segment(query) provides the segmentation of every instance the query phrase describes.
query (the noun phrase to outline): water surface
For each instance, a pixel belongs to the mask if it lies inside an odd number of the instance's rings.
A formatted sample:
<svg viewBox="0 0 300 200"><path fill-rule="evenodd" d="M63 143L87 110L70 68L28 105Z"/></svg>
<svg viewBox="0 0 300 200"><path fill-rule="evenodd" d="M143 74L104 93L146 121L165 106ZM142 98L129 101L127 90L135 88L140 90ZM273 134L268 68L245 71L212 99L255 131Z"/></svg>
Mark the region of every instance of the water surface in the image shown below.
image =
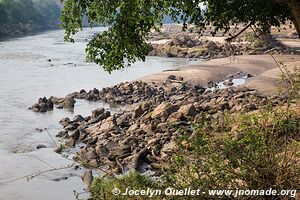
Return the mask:
<svg viewBox="0 0 300 200"><path fill-rule="evenodd" d="M164 70L170 69L192 63L188 60L149 57L145 63L141 62L136 63L132 68L115 72L110 75L94 64L86 62L84 50L87 39L96 31L103 30L99 28L95 30L86 30L77 36L75 44L67 44L63 42L63 31L59 30L47 32L37 35L0 42L0 169L0 200L45 200L76 199L72 191L83 192L83 187L80 176L83 170L68 169L50 172L36 177L28 182L24 176L55 168L65 167L73 163L72 160L65 159L53 152L54 145L46 132L37 132L35 128L47 128L53 136L61 129L57 121L65 116L72 117L77 114L89 115L92 109L103 106L110 107L99 102L93 103L82 100L77 102L73 113L63 110L57 110L44 114L31 112L28 108L42 96L53 96L62 97L69 93L83 89L89 90L95 87L100 89L105 86L109 86L126 81L134 80L146 75ZM39 144L45 144L47 148L38 150L34 148ZM52 180L66 176L70 178L57 182Z"/></svg>

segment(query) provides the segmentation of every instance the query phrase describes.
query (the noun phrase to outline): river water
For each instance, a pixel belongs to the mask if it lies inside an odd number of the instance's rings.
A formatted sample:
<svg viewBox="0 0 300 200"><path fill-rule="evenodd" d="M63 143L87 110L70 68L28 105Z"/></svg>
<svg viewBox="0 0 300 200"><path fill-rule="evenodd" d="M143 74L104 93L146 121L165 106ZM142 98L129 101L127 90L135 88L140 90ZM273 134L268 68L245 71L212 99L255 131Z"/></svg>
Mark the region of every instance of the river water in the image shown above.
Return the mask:
<svg viewBox="0 0 300 200"><path fill-rule="evenodd" d="M190 64L190 60L148 57L146 62L139 62L129 69L115 72L109 75L96 65L85 61L85 51L86 39L97 31L102 31L101 27L93 30L85 30L76 36L76 44L67 44L63 42L63 30L51 31L35 35L0 42L0 200L61 200L75 199L74 190L79 193L84 192L80 176L84 169L78 170L71 168L49 172L27 180L26 176L55 168L69 167L73 162L53 152L55 146L47 132L37 132L36 128L47 128L53 137L61 128L57 121L65 116L72 117L78 114L85 116L89 115L92 109L103 106L109 109L115 109L99 102L93 103L82 100L76 103L74 111L56 110L44 114L31 112L28 108L42 96L52 96L63 97L71 92L86 89L100 88L113 85L118 83L137 79L149 74ZM35 149L38 144L46 145L44 149ZM82 193L81 197L86 196Z"/></svg>

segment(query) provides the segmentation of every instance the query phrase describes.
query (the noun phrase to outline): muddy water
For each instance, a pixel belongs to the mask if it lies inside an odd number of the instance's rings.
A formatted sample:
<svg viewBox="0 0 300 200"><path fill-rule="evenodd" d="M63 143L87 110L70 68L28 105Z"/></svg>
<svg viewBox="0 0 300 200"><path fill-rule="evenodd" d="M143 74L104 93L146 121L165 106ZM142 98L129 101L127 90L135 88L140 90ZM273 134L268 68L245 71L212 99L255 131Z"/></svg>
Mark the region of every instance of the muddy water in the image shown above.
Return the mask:
<svg viewBox="0 0 300 200"><path fill-rule="evenodd" d="M66 167L72 164L73 160L68 160L53 152L54 145L49 136L46 132L37 132L35 128L47 128L53 136L57 133L60 127L57 121L66 116L72 117L77 114L89 115L92 109L103 106L112 110L116 110L120 108L112 108L99 102L91 103L84 101L78 101L73 113L63 110L57 110L43 114L30 112L27 108L41 96L55 96L62 97L69 93L83 89L101 88L105 86L109 86L124 81L133 80L149 74L192 63L186 60L149 57L145 63L136 63L132 68L114 73L110 75L106 73L99 67L93 64L85 62L84 48L86 39L96 31L101 31L101 28L94 30L86 30L76 37L76 44L67 44L63 42L63 31L59 30L21 38L0 42L0 200L46 200L75 199L74 192L84 192L80 177L83 170L71 168L42 174L28 181L23 177L54 168ZM46 145L45 149L35 149L38 144Z"/></svg>

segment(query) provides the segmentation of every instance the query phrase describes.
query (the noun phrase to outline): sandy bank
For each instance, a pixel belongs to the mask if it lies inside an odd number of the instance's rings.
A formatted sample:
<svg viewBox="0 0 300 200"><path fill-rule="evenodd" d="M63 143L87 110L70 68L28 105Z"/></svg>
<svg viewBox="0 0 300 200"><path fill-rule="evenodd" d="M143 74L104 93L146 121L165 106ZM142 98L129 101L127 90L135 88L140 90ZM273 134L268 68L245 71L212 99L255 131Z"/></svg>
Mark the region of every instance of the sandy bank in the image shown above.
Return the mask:
<svg viewBox="0 0 300 200"><path fill-rule="evenodd" d="M234 74L240 71L255 75L246 82L246 86L257 89L261 92L265 93L270 94L275 92L276 87L280 74L280 72L276 64L273 59L270 55L244 55L242 56L237 56L230 58L226 58L216 59L208 61L199 61L199 64L186 66L173 70L165 71L147 76L139 79L148 82L162 82L170 75L182 76L187 82L201 84L206 84L209 80L214 82L223 80L227 76ZM300 55L278 55L274 56L276 60L282 62L290 68L292 68L295 66L300 66Z"/></svg>

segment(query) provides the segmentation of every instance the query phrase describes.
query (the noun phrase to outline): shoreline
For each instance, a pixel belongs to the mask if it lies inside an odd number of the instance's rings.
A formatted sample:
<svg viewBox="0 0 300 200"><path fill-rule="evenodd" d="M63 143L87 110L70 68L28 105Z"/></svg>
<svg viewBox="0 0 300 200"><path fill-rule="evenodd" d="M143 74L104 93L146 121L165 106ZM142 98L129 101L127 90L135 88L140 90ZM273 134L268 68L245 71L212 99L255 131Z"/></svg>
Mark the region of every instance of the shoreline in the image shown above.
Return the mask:
<svg viewBox="0 0 300 200"><path fill-rule="evenodd" d="M90 115L86 116L78 115L71 119L67 117L61 119L59 123L62 127L55 137L61 138L63 142L54 152L68 156L69 149L74 153L73 160L88 169L85 173L91 173L90 169L100 169L105 168L105 173L112 174L123 174L134 169L140 173L153 172L158 175L166 167L164 163L171 159L178 146L178 141L181 137L180 128L184 127L188 135L193 136L192 126L204 113L214 118L218 118L225 112L233 115L244 112L249 113L258 111L270 101L276 106L283 106L287 99L276 96L267 96L275 93L275 85L280 73L274 60L268 55L252 56L237 56L233 59L227 58L209 60L198 64L189 65L149 75L132 81L120 83L110 87L105 87L99 90L95 88L89 91L83 90L69 94L64 98L40 98L38 102L30 108L35 112L46 112L55 108L63 109L74 108L76 99L84 99L88 101L102 101L109 104L116 103L120 105L131 106L130 109L114 113L104 108L99 108L92 110ZM249 74L249 78L244 78L246 83L236 87L227 87L218 89L217 85L222 81L244 76ZM279 61L284 61L289 69L296 64L300 64L300 56L282 55L274 58ZM182 141L181 145L189 147L189 143ZM83 179L85 186L92 183Z"/></svg>
<svg viewBox="0 0 300 200"><path fill-rule="evenodd" d="M277 65L271 56L272 55L242 55L238 56L208 60L198 64L189 65L177 68L173 70L166 70L159 73L153 74L137 79L149 83L153 82L161 84L167 77L171 75L180 76L184 78L184 80L191 84L206 84L210 81L214 82L218 82L222 81L227 77L240 71L248 73L254 76L246 81L244 85L250 88L255 89L262 93L269 95L275 93L277 82L279 80L280 72ZM282 62L290 69L292 69L294 65L300 64L300 55L274 55L274 57L278 62Z"/></svg>
<svg viewBox="0 0 300 200"><path fill-rule="evenodd" d="M76 154L74 159L92 168L103 166L110 166L112 171L118 173L124 171L123 167L139 170L141 162L149 156L154 164L151 168L156 168L160 163L158 158L169 159L176 145L176 140L180 135L170 128L170 124L190 126L190 121L196 120L198 115L202 112L217 116L226 110L231 113L246 112L257 110L267 102L268 95L275 94L275 85L279 71L272 57L264 55L260 56L254 56L238 56L230 62L229 58L216 59L201 63L178 68L174 70L168 70L141 78L137 80L123 83L101 89L95 89L88 91L83 90L69 94L64 98L57 99L56 97L46 98L40 98L38 102L30 108L35 112L46 112L55 108L74 108L76 99L84 99L88 101L102 101L109 104L115 103L120 105L131 106L131 109L114 113L103 108L94 109L90 116L85 117L78 115L71 119L67 117L59 121L63 128L56 136L64 139L67 149L80 146L80 150ZM244 78L247 83L239 85L227 85L223 82L226 87L218 89L220 81L235 79L235 76L244 77L245 75L250 77ZM288 66L300 62L300 56L276 56L276 59L284 60ZM274 102L279 103L284 100L274 100L278 97L272 96ZM163 149L155 150L157 144L161 145ZM57 149L59 153L65 150Z"/></svg>
<svg viewBox="0 0 300 200"><path fill-rule="evenodd" d="M21 33L6 35L0 35L0 42L4 42L9 41L15 39L17 39L31 36L35 36L47 33L47 32L51 31L64 30L61 27L57 26L58 27L48 28L44 28L38 29L31 31L29 31Z"/></svg>

